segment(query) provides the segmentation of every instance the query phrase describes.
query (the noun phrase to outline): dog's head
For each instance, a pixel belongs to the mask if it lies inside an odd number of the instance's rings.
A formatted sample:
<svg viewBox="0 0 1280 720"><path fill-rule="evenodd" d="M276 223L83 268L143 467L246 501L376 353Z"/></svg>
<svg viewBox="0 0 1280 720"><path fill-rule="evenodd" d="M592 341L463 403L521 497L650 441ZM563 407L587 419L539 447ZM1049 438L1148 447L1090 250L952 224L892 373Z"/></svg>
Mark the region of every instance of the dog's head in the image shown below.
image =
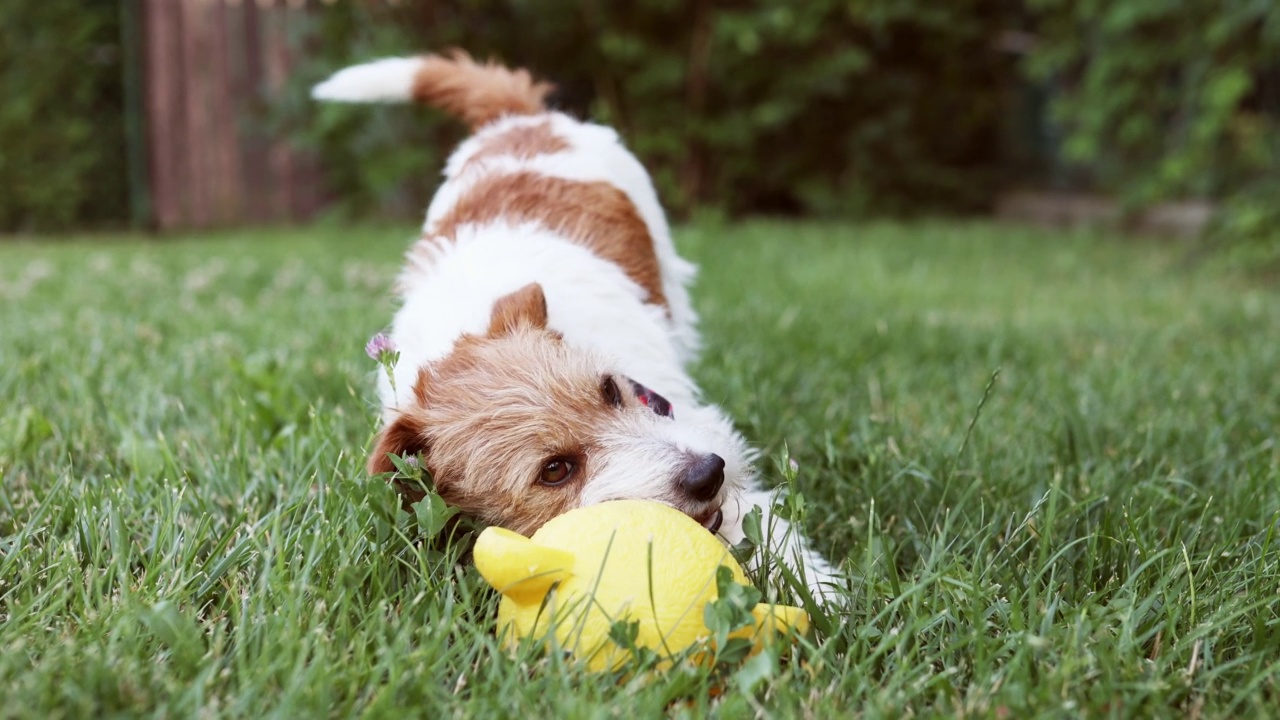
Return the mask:
<svg viewBox="0 0 1280 720"><path fill-rule="evenodd" d="M719 414L689 411L686 420L661 397L591 353L567 345L558 333L548 328L546 302L540 285L532 284L497 301L485 336L463 335L448 356L419 369L411 400L384 428L369 461L371 473L393 471L388 454L421 454L442 498L479 519L527 534L569 509L615 499L650 499L678 508L714 531L722 518L720 509L729 493L743 485L747 465L746 448Z"/></svg>

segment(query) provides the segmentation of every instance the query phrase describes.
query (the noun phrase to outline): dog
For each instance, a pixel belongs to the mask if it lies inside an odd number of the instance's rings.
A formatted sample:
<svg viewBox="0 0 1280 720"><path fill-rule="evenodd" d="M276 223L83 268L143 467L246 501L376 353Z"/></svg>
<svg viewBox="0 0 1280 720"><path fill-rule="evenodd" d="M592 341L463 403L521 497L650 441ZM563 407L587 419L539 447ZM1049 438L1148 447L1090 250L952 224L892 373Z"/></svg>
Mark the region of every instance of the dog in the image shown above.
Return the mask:
<svg viewBox="0 0 1280 720"><path fill-rule="evenodd" d="M545 100L552 87L528 73L454 53L383 59L343 69L312 89L317 100L345 102L417 102L437 107L464 121L473 133L450 157L419 237L409 250L397 287L402 300L389 334L399 356L390 376L378 378L383 424L367 465L372 474L395 471L389 455L420 455L442 499L482 521L527 534L569 509L617 499L646 499L675 506L732 546L744 539L743 517L758 506L778 554L793 564L816 598L829 595L839 576L805 539L772 513L771 494L756 486L752 451L719 408L702 402L686 367L698 350L697 320L688 292L696 268L677 254L651 179L613 130L550 110Z"/></svg>

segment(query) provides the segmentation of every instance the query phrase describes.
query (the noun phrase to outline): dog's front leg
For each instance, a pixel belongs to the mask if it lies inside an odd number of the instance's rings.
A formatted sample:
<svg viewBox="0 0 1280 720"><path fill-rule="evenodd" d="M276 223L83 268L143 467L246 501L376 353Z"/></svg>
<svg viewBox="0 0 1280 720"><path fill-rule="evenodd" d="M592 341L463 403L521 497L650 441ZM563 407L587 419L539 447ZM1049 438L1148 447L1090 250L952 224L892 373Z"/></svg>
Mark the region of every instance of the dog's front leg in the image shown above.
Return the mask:
<svg viewBox="0 0 1280 720"><path fill-rule="evenodd" d="M785 563L799 581L805 584L816 601L826 604L837 604L843 599L840 589L845 586L844 579L828 561L812 548L800 530L774 512L773 507L777 501L775 494L767 491L756 490L745 492L725 504L725 520L720 532L721 537L731 545L738 545L746 536L742 523L753 508L760 508L760 527L763 541L768 549L767 554L758 549L746 564L748 571L754 574L764 569L771 577L782 580L777 569L762 568L762 562L768 558Z"/></svg>

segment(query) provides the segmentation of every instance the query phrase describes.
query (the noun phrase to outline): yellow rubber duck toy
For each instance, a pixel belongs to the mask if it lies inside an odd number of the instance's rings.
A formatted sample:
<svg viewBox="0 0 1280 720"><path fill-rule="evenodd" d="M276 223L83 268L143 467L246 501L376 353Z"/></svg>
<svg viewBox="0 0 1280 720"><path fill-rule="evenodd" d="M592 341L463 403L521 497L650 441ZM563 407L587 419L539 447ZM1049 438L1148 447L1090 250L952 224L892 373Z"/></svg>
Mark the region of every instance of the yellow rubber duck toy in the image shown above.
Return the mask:
<svg viewBox="0 0 1280 720"><path fill-rule="evenodd" d="M498 612L498 630L506 629L508 642L514 644L524 637L546 638L550 629L557 649L569 652L593 671L616 669L626 662L631 651L616 644L608 634L617 620L639 622L635 646L648 648L668 657L713 634L704 624L704 606L718 597L716 573L719 566L729 567L738 583L749 584L743 570L722 544L700 524L673 508L650 501L618 500L573 510L546 523L529 538L495 526L481 532L474 548L474 562L484 579L502 594ZM761 603L753 610L754 624L731 635L752 639L757 649L766 641L786 631L805 633L810 625L808 615L799 608Z"/></svg>

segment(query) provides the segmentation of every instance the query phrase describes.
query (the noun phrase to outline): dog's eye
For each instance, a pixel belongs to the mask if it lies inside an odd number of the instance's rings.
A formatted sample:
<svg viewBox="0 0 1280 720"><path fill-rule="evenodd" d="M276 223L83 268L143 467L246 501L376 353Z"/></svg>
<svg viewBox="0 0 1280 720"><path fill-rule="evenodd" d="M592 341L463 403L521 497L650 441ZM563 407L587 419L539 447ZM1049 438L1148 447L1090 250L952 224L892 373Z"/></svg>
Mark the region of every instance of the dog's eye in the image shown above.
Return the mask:
<svg viewBox="0 0 1280 720"><path fill-rule="evenodd" d="M612 376L606 376L601 386L601 392L606 402L611 406L617 408L622 407L623 401L621 393L617 384Z"/></svg>
<svg viewBox="0 0 1280 720"><path fill-rule="evenodd" d="M540 473L539 484L553 487L561 485L568 481L576 473L577 465L574 461L564 458L554 458L545 463Z"/></svg>

